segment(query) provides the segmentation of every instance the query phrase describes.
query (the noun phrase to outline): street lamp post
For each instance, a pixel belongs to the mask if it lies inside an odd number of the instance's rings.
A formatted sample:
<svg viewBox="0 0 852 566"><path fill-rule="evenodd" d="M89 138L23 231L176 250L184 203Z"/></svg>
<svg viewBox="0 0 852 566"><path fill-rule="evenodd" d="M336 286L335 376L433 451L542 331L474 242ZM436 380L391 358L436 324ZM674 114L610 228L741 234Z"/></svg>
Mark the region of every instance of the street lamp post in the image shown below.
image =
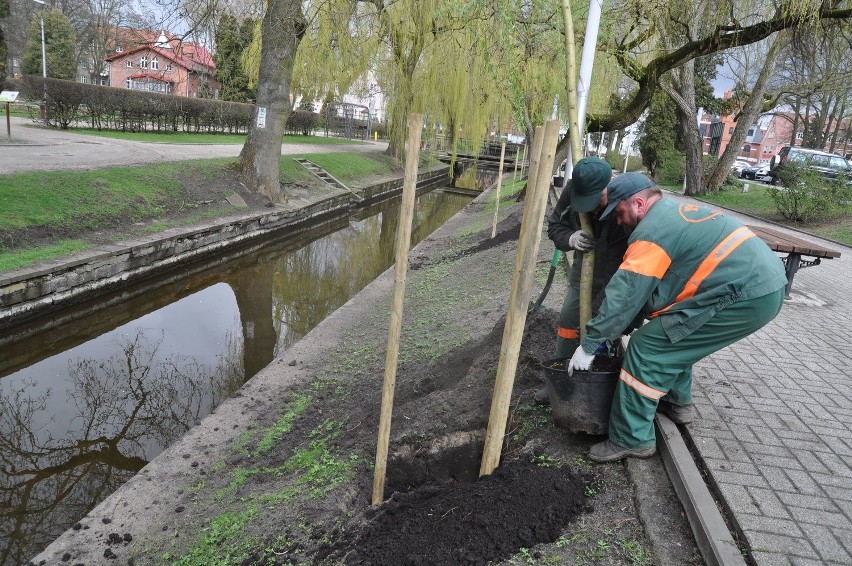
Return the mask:
<svg viewBox="0 0 852 566"><path fill-rule="evenodd" d="M41 34L42 65L43 78L47 78L46 69L46 51L45 42L44 21L43 14L40 16ZM46 2L42 0L32 0L44 6L46 6Z"/></svg>

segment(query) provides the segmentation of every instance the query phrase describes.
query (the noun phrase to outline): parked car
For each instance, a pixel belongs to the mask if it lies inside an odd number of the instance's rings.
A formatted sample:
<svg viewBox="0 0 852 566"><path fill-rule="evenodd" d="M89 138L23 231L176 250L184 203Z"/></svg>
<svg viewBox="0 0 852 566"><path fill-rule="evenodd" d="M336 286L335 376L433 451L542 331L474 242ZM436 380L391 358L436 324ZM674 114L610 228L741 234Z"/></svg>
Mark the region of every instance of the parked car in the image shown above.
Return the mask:
<svg viewBox="0 0 852 566"><path fill-rule="evenodd" d="M737 177L741 176L742 170L751 166L748 162L736 160L732 166L730 171L732 175Z"/></svg>
<svg viewBox="0 0 852 566"><path fill-rule="evenodd" d="M803 167L828 179L835 179L839 176L852 177L852 167L846 159L840 156L822 151L795 147L785 147L772 159L769 173L773 184L778 184L778 179L785 166L792 164Z"/></svg>
<svg viewBox="0 0 852 566"><path fill-rule="evenodd" d="M770 181L771 179L769 174L770 168L770 164L759 164L754 166L748 167L742 170L740 177L751 180L762 181Z"/></svg>

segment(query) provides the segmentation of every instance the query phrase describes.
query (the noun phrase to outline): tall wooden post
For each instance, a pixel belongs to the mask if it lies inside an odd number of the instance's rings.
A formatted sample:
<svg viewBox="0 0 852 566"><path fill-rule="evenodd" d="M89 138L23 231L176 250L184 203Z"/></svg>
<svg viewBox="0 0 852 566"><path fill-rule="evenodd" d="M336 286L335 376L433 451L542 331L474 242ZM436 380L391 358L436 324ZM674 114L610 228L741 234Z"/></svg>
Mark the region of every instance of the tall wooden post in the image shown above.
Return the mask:
<svg viewBox="0 0 852 566"><path fill-rule="evenodd" d="M497 183L495 201L495 209L492 226L491 238L495 237L496 233L496 228L498 216L501 193L502 178L503 172L506 144L504 141L501 148L501 153L499 165Z"/></svg>
<svg viewBox="0 0 852 566"><path fill-rule="evenodd" d="M489 419L479 476L491 474L499 463L509 410L513 385L529 303L543 224L545 207L557 142L559 120L549 120L545 125L543 134L538 127L534 142L536 147L532 155L526 203L524 210L511 290Z"/></svg>
<svg viewBox="0 0 852 566"><path fill-rule="evenodd" d="M383 501L383 497L387 460L399 346L402 325L403 303L415 197L420 143L423 118L422 114L411 114L401 208L400 221L398 230L395 263L395 276L389 334L376 456L372 502L375 506Z"/></svg>

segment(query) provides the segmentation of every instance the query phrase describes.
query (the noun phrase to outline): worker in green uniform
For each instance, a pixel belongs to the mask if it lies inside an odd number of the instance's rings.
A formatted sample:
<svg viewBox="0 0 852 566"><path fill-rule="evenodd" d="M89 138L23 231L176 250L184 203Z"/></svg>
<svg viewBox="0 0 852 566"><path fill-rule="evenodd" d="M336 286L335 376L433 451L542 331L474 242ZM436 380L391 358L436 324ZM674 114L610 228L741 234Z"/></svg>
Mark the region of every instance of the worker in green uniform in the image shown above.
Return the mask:
<svg viewBox="0 0 852 566"><path fill-rule="evenodd" d="M548 219L548 235L558 250L565 252L574 252L569 274L569 287L561 310L557 334L556 359L568 359L578 346L579 316L579 294L582 254L595 250L595 258L592 293L594 297L593 312L602 304L605 285L617 270L627 246L627 232L616 223L614 218L600 220L597 215L601 213L606 203L602 193L612 178L612 169L606 161L596 157L587 157L578 161L572 172L572 178L564 188L555 208ZM593 235L581 230L579 216L580 212L592 213ZM549 404L548 390L545 386L536 393L535 400L541 404Z"/></svg>
<svg viewBox="0 0 852 566"><path fill-rule="evenodd" d="M757 331L775 317L783 304L786 277L782 263L766 244L740 222L708 207L681 203L663 197L661 191L646 177L635 172L619 175L607 187L607 205L600 218L606 218L614 212L618 223L631 231L624 260L606 288L606 296L597 316L588 322L586 336L569 363L569 372L588 369L599 344L616 339L640 310L649 321L631 336L614 396L609 425L609 439L591 447L590 458L599 462L620 460L625 457L650 457L656 450L653 418L658 409L680 425L693 421L691 388L693 363Z"/></svg>

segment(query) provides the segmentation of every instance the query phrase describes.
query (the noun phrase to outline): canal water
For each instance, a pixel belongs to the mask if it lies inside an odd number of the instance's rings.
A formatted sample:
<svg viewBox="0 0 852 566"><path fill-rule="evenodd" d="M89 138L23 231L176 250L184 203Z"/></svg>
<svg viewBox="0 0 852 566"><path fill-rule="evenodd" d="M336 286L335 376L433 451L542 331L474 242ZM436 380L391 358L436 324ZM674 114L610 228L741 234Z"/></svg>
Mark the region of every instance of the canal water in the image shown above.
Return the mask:
<svg viewBox="0 0 852 566"><path fill-rule="evenodd" d="M190 273L147 284L148 292L127 293L77 308L78 312L61 313L67 324L37 332L2 348L0 363L0 566L23 564L175 441L256 373L393 264L399 216L399 198L360 214L290 240L273 241L262 248L210 267L193 267ZM438 189L417 198L413 224L412 245L426 237L468 203L471 198Z"/></svg>

